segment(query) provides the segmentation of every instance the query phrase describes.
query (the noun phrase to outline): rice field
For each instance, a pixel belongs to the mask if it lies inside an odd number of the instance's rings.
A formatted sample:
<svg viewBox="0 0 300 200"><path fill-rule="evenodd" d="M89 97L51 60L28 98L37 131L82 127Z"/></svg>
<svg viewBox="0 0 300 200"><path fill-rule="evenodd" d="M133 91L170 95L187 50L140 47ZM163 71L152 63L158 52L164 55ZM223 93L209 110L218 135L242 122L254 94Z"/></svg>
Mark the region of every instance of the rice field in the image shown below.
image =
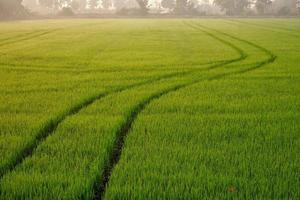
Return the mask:
<svg viewBox="0 0 300 200"><path fill-rule="evenodd" d="M300 19L80 19L64 20L47 20L0 22L0 199L6 200L21 199L223 199L300 199Z"/></svg>

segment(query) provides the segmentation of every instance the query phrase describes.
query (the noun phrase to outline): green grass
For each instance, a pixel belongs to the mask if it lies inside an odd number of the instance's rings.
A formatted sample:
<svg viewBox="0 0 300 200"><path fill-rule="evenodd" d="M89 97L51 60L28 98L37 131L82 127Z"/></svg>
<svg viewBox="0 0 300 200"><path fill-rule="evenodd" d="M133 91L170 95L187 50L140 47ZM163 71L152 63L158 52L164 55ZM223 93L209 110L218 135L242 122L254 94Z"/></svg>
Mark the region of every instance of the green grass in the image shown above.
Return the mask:
<svg viewBox="0 0 300 200"><path fill-rule="evenodd" d="M300 124L300 76L298 67L300 58L300 22L294 19L286 20L178 20L150 20L55 20L0 23L0 94L0 199L89 199L103 197L107 199L226 199L299 199L300 158Z"/></svg>

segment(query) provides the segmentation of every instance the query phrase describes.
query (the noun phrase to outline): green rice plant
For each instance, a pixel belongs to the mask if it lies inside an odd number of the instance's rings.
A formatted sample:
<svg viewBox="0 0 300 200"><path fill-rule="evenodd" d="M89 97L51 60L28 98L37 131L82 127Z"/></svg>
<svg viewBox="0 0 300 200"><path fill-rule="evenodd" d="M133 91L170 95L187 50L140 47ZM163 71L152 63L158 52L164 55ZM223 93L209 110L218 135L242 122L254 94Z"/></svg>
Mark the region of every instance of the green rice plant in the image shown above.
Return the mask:
<svg viewBox="0 0 300 200"><path fill-rule="evenodd" d="M267 49L248 41L250 37L246 39L240 39L234 31L228 31L228 27L216 22L217 32L222 33L222 28L227 29L224 34L255 46L259 50L269 55L266 59L253 64L250 70L241 70L233 76L229 76L202 82L167 95L150 103L148 107L138 116L125 143L120 161L114 169L104 199L233 199L296 199L300 197L299 182L299 168L300 160L297 156L300 152L298 140L299 125L299 104L294 100L299 99L299 88L296 83L300 81L299 74L290 74L286 71L294 70L295 63L280 58L273 63L275 54L280 56L280 46L271 50ZM298 43L288 43L291 48L299 48ZM252 68L260 62L264 67ZM295 59L293 53L292 51L287 57ZM270 65L263 65L266 61Z"/></svg>
<svg viewBox="0 0 300 200"><path fill-rule="evenodd" d="M242 28L223 20L71 20L23 23L24 35L0 37L4 44L1 50L0 75L4 80L0 85L0 148L1 152L0 173L0 199L122 199L157 199L242 198L246 199L261 198L297 198L299 181L298 159L299 105L293 102L299 98L297 84L299 71L295 65L300 58L292 51L300 48L295 37L283 38L284 31L270 32L266 29L258 30L246 24ZM46 34L31 37L28 29L45 30ZM15 23L3 23L6 30L19 30ZM284 43L287 49L280 48Z"/></svg>
<svg viewBox="0 0 300 200"><path fill-rule="evenodd" d="M82 69L72 68L63 68L55 65L60 64L57 60L52 61L51 71L45 66L32 68L26 66L27 55L20 55L16 49L20 47L20 44L13 44L7 51L7 55L21 58L25 65L19 66L13 65L8 67L4 64L2 71L4 79L2 105L4 111L2 117L4 122L1 131L1 144L3 151L0 167L2 175L19 163L28 154L46 137L55 130L59 123L63 121L67 116L74 114L84 107L96 100L110 93L119 91L142 83L146 83L153 80L171 76L199 67L205 67L205 62L219 62L208 60L200 61L199 65L191 64L190 69L177 67L171 68L166 67L161 70L162 66L154 66L149 70L147 65L140 69L123 69L123 60L119 61L121 67L106 68L102 62L98 64L102 67L95 68L98 66L88 69L82 66ZM25 53L32 55L38 53L43 53L43 60L47 60L46 54L51 59L51 55L44 53L46 51L51 53L50 48L46 48L48 44L52 44L56 40L61 40L61 37L65 37L63 33L56 32L58 35L49 35L50 39L46 41L37 39L36 43L30 40L22 41L21 44L27 43L37 47ZM64 60L77 61L81 59L72 57L68 58L68 52L61 51L60 55ZM88 34L98 33L97 29L102 29L105 24L96 21L95 31L88 29ZM86 58L90 58L89 51L85 51L86 47L79 51L81 44L75 44L79 47L74 49L74 53L87 53ZM132 43L135 45L141 45L125 38L123 43L118 42L118 48ZM131 34L135 27L127 28L133 22L127 22L123 26L129 30L119 34ZM70 31L76 32L78 28L74 24L75 28L66 29L67 36ZM100 42L106 42L111 45L111 39L101 38ZM112 29L106 28L108 32L116 32L114 23L112 23ZM42 41L45 45L43 47L45 51L40 51L39 45ZM100 44L94 46L96 54L98 48L103 48ZM201 40L210 43L207 37L201 37ZM208 50L194 51L197 55ZM90 48L91 41L87 41L85 45ZM3 58L9 62L14 62L14 59ZM155 46L147 51L151 53L154 47L158 50ZM64 45L59 45L55 48L60 49ZM123 51L119 51L120 56L124 55ZM163 34L155 36L159 39ZM171 44L165 48L173 48ZM15 83L16 77L20 79ZM84 28L84 24L78 27ZM197 39L198 41L199 36L193 37ZM29 62L34 64L30 58ZM7 102L8 98L13 100ZM180 22L177 26L182 26ZM169 34L168 29L165 34ZM92 41L92 36L88 38ZM30 113L36 113L34 116ZM133 47L132 51L136 51ZM10 50L14 50L12 54ZM149 63L146 59L145 63ZM37 26L40 24L33 24Z"/></svg>
<svg viewBox="0 0 300 200"><path fill-rule="evenodd" d="M11 195L11 192L6 193L9 189L9 188L3 184L4 185L2 189L4 196L8 194L5 198L23 198L21 197L25 195L24 194L23 192L25 191L29 192L27 195L31 196L33 194L29 194L35 191L32 191L38 189L36 188L31 185L29 186L34 188L32 189L25 189L22 193L22 191L21 190L19 194L15 193L15 195L22 195L20 196L9 196L10 193ZM69 192L76 196L74 197L76 197L88 195L89 197L90 193L84 194L80 194L79 191L75 192L72 190ZM111 145L107 147L104 146L104 150L108 151L113 147L113 143L108 143ZM44 147L44 143L43 143L38 147L37 152L32 152L35 154L33 155L38 155L39 148L43 148ZM222 64L215 64L214 67L209 68L207 69L212 69L217 67L219 65L221 66ZM63 191L59 192L63 194L63 195L58 197L59 198L63 198L64 192L65 194L66 192L67 191ZM103 159L103 156L106 154L101 153L103 154L99 154L100 156L99 160ZM67 153L61 155L67 156L64 159L64 160L68 158L69 157L68 155ZM103 170L105 166L103 163L101 167L101 164L100 166ZM138 98L143 98L143 96L141 95L137 95ZM95 178L90 179L86 180L92 182ZM98 175L94 173L96 172L92 173L91 174L92 177L96 175ZM173 90L172 88L176 89L178 86L175 87L173 86L172 85L171 90ZM56 189L53 194L58 194L58 192ZM69 189L71 189L75 187L74 185L72 186L70 186ZM74 171L74 174L77 174L78 172L79 171ZM39 194L38 190L36 194L35 192L35 195L39 195ZM60 134L54 134L54 136L58 136ZM50 195L48 198L52 198L54 197ZM94 189L88 187L86 191L89 189ZM111 139L108 141L116 141ZM4 179L4 183L6 179L6 177L5 176ZM10 181L10 183L15 182L15 181ZM48 139L44 142L47 143ZM43 191L42 187L40 191ZM87 186L91 185L92 184L88 184ZM42 192L41 192L40 195L44 193ZM236 60L235 58L232 62ZM61 138L57 138L60 140L61 140ZM21 183L22 182L18 181L17 182ZM16 186L19 187L16 184L14 187ZM92 191L93 193L93 190L90 190L90 192ZM226 64L227 63L222 63L224 64L222 65ZM80 113L77 115L80 116ZM168 84L169 85L170 85L169 81ZM66 197L67 198L69 195L66 196ZM186 79L189 80L190 78ZM160 94L161 92L157 93ZM71 158L73 159L73 157L70 157ZM25 159L24 164L26 161ZM244 56L240 57L243 58L243 57ZM239 57L238 60L240 60ZM58 147L56 146L55 146L56 148ZM50 171L52 171L51 168ZM156 96L155 94L154 97ZM82 149L85 150L87 149ZM30 161L31 163L31 158ZM158 87L157 89L159 89ZM151 91L150 89L149 91ZM93 159L95 159L94 157ZM58 162L60 163L62 162ZM62 164L58 164L60 165ZM77 167L76 169L78 169ZM11 179L10 177L9 179ZM51 193L50 191L49 193ZM121 104L122 106L122 103ZM22 165L23 167L23 164Z"/></svg>

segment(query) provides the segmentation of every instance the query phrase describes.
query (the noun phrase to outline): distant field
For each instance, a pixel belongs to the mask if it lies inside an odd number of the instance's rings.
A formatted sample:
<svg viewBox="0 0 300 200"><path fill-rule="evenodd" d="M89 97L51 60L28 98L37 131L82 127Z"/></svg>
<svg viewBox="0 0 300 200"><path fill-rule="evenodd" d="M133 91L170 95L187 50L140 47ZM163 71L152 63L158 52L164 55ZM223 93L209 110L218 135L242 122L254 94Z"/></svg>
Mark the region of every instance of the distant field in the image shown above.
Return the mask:
<svg viewBox="0 0 300 200"><path fill-rule="evenodd" d="M118 20L109 19L105 20L64 20L0 22L0 199L161 199L300 199L300 19L242 19L224 20L202 19L181 20L123 19Z"/></svg>

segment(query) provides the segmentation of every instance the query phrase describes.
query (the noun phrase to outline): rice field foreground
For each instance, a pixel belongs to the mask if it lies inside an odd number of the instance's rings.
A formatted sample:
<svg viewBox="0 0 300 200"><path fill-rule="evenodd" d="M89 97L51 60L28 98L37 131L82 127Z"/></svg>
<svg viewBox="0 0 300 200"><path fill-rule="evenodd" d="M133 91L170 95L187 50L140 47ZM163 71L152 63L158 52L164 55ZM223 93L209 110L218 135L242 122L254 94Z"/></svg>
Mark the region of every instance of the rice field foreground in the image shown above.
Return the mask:
<svg viewBox="0 0 300 200"><path fill-rule="evenodd" d="M300 199L300 20L294 19L200 19L156 19L115 19L96 20L61 20L0 22L0 200L21 199L185 199Z"/></svg>

